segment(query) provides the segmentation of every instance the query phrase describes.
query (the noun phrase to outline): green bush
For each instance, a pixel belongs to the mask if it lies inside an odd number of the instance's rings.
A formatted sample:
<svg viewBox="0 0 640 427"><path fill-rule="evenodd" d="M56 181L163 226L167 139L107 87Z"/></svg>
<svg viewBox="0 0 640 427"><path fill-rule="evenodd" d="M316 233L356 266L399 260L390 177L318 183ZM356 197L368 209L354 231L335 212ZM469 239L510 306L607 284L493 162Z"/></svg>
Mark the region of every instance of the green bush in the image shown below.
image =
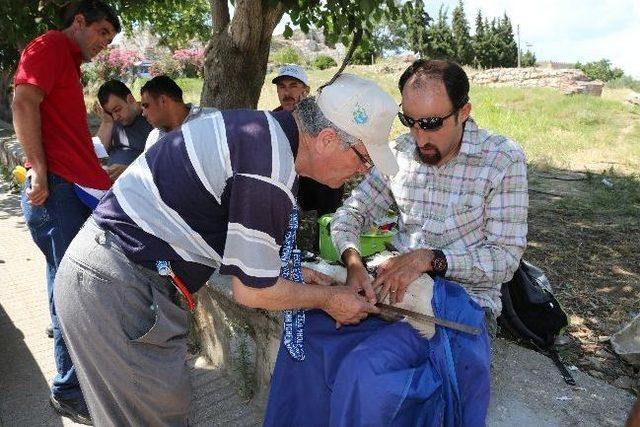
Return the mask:
<svg viewBox="0 0 640 427"><path fill-rule="evenodd" d="M606 85L608 87L614 89L626 88L634 90L636 92L640 92L640 80L635 79L627 75L609 81Z"/></svg>
<svg viewBox="0 0 640 427"><path fill-rule="evenodd" d="M181 76L183 71L183 66L178 60L174 59L170 51L162 54L155 60L151 66L149 71L152 76L165 75L174 79L175 79Z"/></svg>
<svg viewBox="0 0 640 427"><path fill-rule="evenodd" d="M524 67L534 67L536 64L536 57L534 53L529 50L527 50L521 57L521 66Z"/></svg>
<svg viewBox="0 0 640 427"><path fill-rule="evenodd" d="M373 64L375 60L379 56L377 51L372 46L365 46L364 44L357 47L352 56L350 63L356 65L369 65Z"/></svg>
<svg viewBox="0 0 640 427"><path fill-rule="evenodd" d="M576 63L576 68L581 69L590 80L600 80L604 82L607 82L611 80L621 78L624 73L620 68L612 68L611 62L607 59L600 59L602 60L585 63L587 64Z"/></svg>
<svg viewBox="0 0 640 427"><path fill-rule="evenodd" d="M81 79L82 85L85 87L90 85L98 81L98 76L95 65L92 63L85 63L81 65L82 75L81 73Z"/></svg>
<svg viewBox="0 0 640 427"><path fill-rule="evenodd" d="M302 65L304 61L302 56L296 48L292 47L285 47L273 53L271 57L271 61L278 65L291 64L295 64Z"/></svg>
<svg viewBox="0 0 640 427"><path fill-rule="evenodd" d="M314 59L313 64L314 67L319 69L322 70L326 69L330 67L337 66L337 64L335 60L331 57L327 55L319 55Z"/></svg>

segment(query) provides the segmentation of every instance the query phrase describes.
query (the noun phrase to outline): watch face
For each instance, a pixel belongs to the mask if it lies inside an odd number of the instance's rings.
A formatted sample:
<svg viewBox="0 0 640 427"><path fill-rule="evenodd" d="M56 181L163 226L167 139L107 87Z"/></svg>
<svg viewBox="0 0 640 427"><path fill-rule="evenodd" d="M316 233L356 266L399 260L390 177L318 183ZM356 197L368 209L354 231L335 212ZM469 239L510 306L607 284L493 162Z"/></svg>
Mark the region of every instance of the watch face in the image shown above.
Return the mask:
<svg viewBox="0 0 640 427"><path fill-rule="evenodd" d="M446 270L447 266L446 258L443 257L438 255L433 258L432 264L433 270L437 272L441 272Z"/></svg>

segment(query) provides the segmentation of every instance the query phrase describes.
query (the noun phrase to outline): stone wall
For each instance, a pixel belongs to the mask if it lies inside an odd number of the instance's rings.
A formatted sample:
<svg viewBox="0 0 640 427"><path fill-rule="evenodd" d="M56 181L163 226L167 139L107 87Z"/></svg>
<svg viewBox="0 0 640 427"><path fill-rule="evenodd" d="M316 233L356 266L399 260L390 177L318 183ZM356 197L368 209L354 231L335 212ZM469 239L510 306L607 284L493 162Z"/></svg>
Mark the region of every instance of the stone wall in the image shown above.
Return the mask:
<svg viewBox="0 0 640 427"><path fill-rule="evenodd" d="M537 68L498 68L483 70L466 69L472 84L497 86L530 87L541 87L554 88L560 90L566 94L585 94L597 96L601 96L603 83L599 81L590 81L582 71L577 69L559 69Z"/></svg>

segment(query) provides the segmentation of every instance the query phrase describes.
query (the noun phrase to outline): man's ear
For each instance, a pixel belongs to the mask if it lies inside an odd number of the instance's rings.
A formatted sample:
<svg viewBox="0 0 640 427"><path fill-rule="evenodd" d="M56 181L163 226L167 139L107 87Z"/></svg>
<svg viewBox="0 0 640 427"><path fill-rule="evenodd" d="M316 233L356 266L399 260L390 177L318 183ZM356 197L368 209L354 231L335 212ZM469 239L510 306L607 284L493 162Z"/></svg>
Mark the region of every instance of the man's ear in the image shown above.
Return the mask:
<svg viewBox="0 0 640 427"><path fill-rule="evenodd" d="M76 30L82 29L86 25L86 21L85 16L80 13L79 13L75 15L72 25L76 27Z"/></svg>
<svg viewBox="0 0 640 427"><path fill-rule="evenodd" d="M463 122L467 120L470 114L472 106L470 102L467 102L464 106L460 108L458 115L459 122Z"/></svg>
<svg viewBox="0 0 640 427"><path fill-rule="evenodd" d="M130 104L138 103L137 102L136 100L131 93L128 93L126 97L126 102Z"/></svg>
<svg viewBox="0 0 640 427"><path fill-rule="evenodd" d="M310 88L309 86L305 86L305 88L302 95L302 98L306 98L309 94L310 92Z"/></svg>
<svg viewBox="0 0 640 427"><path fill-rule="evenodd" d="M315 150L320 153L324 153L330 151L334 149L336 145L340 143L340 139L335 130L331 128L323 128L319 133L316 138L316 144L314 144Z"/></svg>

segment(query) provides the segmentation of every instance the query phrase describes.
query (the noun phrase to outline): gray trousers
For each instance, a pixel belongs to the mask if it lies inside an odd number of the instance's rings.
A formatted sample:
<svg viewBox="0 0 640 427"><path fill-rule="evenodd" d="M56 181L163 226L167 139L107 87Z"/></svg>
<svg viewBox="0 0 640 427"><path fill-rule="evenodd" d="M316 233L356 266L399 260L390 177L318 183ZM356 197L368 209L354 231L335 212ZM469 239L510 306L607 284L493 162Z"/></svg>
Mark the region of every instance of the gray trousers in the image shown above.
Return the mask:
<svg viewBox="0 0 640 427"><path fill-rule="evenodd" d="M173 302L174 289L169 279L129 261L116 244L111 233L101 230L90 217L69 247L56 275L54 297L63 335L76 370L93 421L96 426L126 426L130 425L175 426L186 426L191 394L191 387L185 363L186 353L187 314Z"/></svg>

